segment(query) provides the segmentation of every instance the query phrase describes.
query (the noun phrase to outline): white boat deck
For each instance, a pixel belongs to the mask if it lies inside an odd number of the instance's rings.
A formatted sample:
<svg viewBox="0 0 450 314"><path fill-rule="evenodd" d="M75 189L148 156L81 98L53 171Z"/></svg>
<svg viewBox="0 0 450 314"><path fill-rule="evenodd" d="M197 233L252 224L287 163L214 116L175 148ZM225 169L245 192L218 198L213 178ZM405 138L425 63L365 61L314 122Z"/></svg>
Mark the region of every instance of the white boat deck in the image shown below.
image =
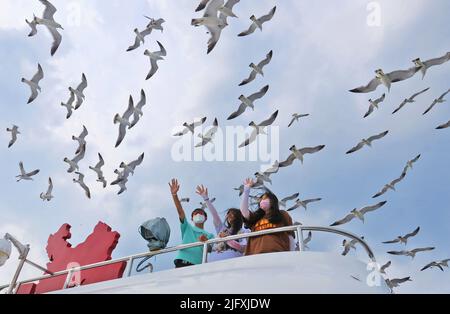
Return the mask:
<svg viewBox="0 0 450 314"><path fill-rule="evenodd" d="M336 253L322 252L283 252L248 256L187 267L137 275L120 279L52 292L67 294L114 294L118 293L155 294L268 294L315 293L383 294L391 292L383 279L375 270L367 270L367 264L351 256L342 256ZM368 286L367 279L371 273L378 277L378 285Z"/></svg>

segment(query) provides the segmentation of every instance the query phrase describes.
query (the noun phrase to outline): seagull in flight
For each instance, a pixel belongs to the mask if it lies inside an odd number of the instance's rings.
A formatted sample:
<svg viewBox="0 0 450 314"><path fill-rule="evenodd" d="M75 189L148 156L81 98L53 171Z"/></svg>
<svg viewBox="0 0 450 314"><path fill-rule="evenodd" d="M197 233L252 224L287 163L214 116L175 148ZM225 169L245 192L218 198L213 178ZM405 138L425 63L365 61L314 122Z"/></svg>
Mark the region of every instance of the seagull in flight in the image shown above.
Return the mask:
<svg viewBox="0 0 450 314"><path fill-rule="evenodd" d="M350 249L352 249L356 250L356 249L355 245L359 242L358 241L354 239L350 240L344 239L342 245L344 247L344 251L340 254L344 256L345 256L349 253ZM364 239L363 235L361 238L362 239Z"/></svg>
<svg viewBox="0 0 450 314"><path fill-rule="evenodd" d="M27 24L31 27L31 31L28 36L30 37L36 35L37 31L36 25L42 25L46 26L51 35L53 39L51 50L51 56L53 56L61 44L62 38L61 34L58 31L58 29L63 29L61 25L54 20L54 15L57 10L49 1L45 0L39 0L45 7L42 18L37 17L34 15L33 19L30 23L28 20L25 20Z"/></svg>
<svg viewBox="0 0 450 314"><path fill-rule="evenodd" d="M423 80L425 76L428 69L433 66L440 65L450 60L450 52L447 52L444 56L436 58L435 58L422 62L420 58L417 58L412 61L419 70L421 71L422 75L422 80Z"/></svg>
<svg viewBox="0 0 450 314"><path fill-rule="evenodd" d="M35 100L36 99L38 95L38 91L41 92L41 86L40 88L39 83L44 77L44 73L40 64L38 64L38 69L37 73L33 76L31 80L28 80L24 78L21 79L21 81L29 86L31 90L31 95L28 100L28 104Z"/></svg>
<svg viewBox="0 0 450 314"><path fill-rule="evenodd" d="M77 110L82 104L85 98L84 91L88 85L86 77L84 73L82 73L82 80L81 82L75 89L71 87L69 87L69 91L75 95L77 100L74 109Z"/></svg>
<svg viewBox="0 0 450 314"><path fill-rule="evenodd" d="M291 127L292 124L297 121L298 122L300 118L307 117L310 115L308 114L302 114L294 113L293 115L292 113L292 118L288 126L289 127Z"/></svg>
<svg viewBox="0 0 450 314"><path fill-rule="evenodd" d="M160 49L159 51L151 52L147 49L145 50L144 55L148 56L150 58L151 68L146 78L146 80L150 79L157 71L159 67L158 66L157 61L161 60L165 60L164 59L163 57L167 55L166 49L164 47L158 40L157 42L158 44Z"/></svg>
<svg viewBox="0 0 450 314"><path fill-rule="evenodd" d="M384 201L373 205L364 207L364 208L358 210L356 208L351 211L347 216L342 219L337 221L330 225L331 226L335 226L344 224L350 222L352 219L357 218L361 220L364 224L364 216L365 214L376 210L380 208L386 204L388 202Z"/></svg>
<svg viewBox="0 0 450 314"><path fill-rule="evenodd" d="M130 119L131 115L135 112L132 95L130 95L127 109L121 117L118 113L117 113L114 118L113 122L115 123L113 124L119 124L119 134L116 142L115 147L118 147L122 142L126 134L126 129L127 127L131 127Z"/></svg>
<svg viewBox="0 0 450 314"><path fill-rule="evenodd" d="M55 197L51 194L53 189L53 185L51 177L49 177L48 182L48 188L46 192L44 193L45 192L40 193L40 197L44 202L45 200L49 201L53 198Z"/></svg>
<svg viewBox="0 0 450 314"><path fill-rule="evenodd" d="M415 256L415 255L420 252L430 251L436 249L433 247L426 247L422 248L418 248L411 250L394 251L390 251L386 252L389 254L396 255L410 256L413 260Z"/></svg>
<svg viewBox="0 0 450 314"><path fill-rule="evenodd" d="M295 193L291 195L284 198L280 200L279 201L279 206L283 208L285 208L288 201L292 201L297 199L299 195L299 193Z"/></svg>
<svg viewBox="0 0 450 314"><path fill-rule="evenodd" d="M409 103L413 103L415 102L415 98L423 93L424 93L430 89L431 88L427 88L423 90L414 94L408 98L404 99L397 109L396 109L391 113L393 114L397 113L400 109L402 109L405 105Z"/></svg>
<svg viewBox="0 0 450 314"><path fill-rule="evenodd" d="M7 128L6 130L7 132L11 132L11 140L9 141L8 148L10 148L17 140L17 135L22 133L20 133L19 129L18 131L19 127L17 125L13 125L12 128Z"/></svg>
<svg viewBox="0 0 450 314"><path fill-rule="evenodd" d="M439 97L433 101L431 105L426 110L423 114L424 115L428 113L431 109L433 109L436 104L444 103L446 100L444 98L450 91L450 89L449 89Z"/></svg>
<svg viewBox="0 0 450 314"><path fill-rule="evenodd" d="M182 136L190 132L193 134L196 127L203 125L206 121L207 119L208 118L204 117L199 120L195 121L194 121L191 123L186 123L188 122L183 123L184 128L185 127L182 131L175 134L172 136Z"/></svg>
<svg viewBox="0 0 450 314"><path fill-rule="evenodd" d="M101 154L99 153L98 152L99 161L94 167L90 166L89 165L89 169L94 170L92 171L96 172L97 176L98 177L96 181L102 183L104 189L107 185L107 182L104 177L103 172L101 169L104 165L104 160Z"/></svg>
<svg viewBox="0 0 450 314"><path fill-rule="evenodd" d="M398 236L396 239L388 241L382 242L384 244L403 243L402 244L406 245L409 238L416 236L420 230L420 227L417 227L414 231L403 236Z"/></svg>
<svg viewBox="0 0 450 314"><path fill-rule="evenodd" d="M78 162L82 160L84 158L86 150L86 145L84 144L79 150L79 152L74 158L70 160L66 157L65 157L63 161L69 164L69 168L66 172L71 173L75 171L75 170L79 170Z"/></svg>
<svg viewBox="0 0 450 314"><path fill-rule="evenodd" d="M265 59L261 61L256 65L252 62L249 66L252 70L248 78L242 81L238 86L242 86L247 84L251 82L256 78L257 74L259 74L262 76L264 76L263 68L270 63L271 60L273 55L273 51L272 50L267 54Z"/></svg>
<svg viewBox="0 0 450 314"><path fill-rule="evenodd" d="M435 261L431 262L423 267L421 270L422 271L423 271L430 268L436 267L440 269L442 271L444 271L443 267L448 267L448 263L450 260L450 259L446 259L439 261Z"/></svg>
<svg viewBox="0 0 450 314"><path fill-rule="evenodd" d="M87 144L85 139L88 134L88 132L87 128L83 125L83 129L79 136L72 136L72 140L77 141L79 145L75 153L76 154L80 153L81 149L86 148L86 144Z"/></svg>
<svg viewBox="0 0 450 314"><path fill-rule="evenodd" d="M412 169L413 169L413 164L417 162L420 159L421 155L420 153L419 155L418 155L414 158L411 160L407 161L406 165L405 170Z"/></svg>
<svg viewBox="0 0 450 314"><path fill-rule="evenodd" d="M242 95L238 98L241 102L241 103L237 111L233 112L227 119L227 120L231 120L243 114L248 107L254 110L254 102L259 99L263 97L267 92L269 88L269 85L265 85L262 89L255 93L247 97L243 95Z"/></svg>
<svg viewBox="0 0 450 314"><path fill-rule="evenodd" d="M239 145L239 149L240 148L247 146L255 141L258 135L263 134L267 134L264 132L264 128L273 124L276 119L278 114L278 110L277 110L267 119L256 125L253 121L249 123L249 127L250 125L252 127L252 131L249 137L247 137L245 141Z"/></svg>
<svg viewBox="0 0 450 314"><path fill-rule="evenodd" d="M287 211L291 211L297 208L302 207L306 210L307 210L307 206L309 203L321 201L323 199L321 198L314 198L316 199L312 199L302 200L298 199L295 201L295 205L294 205L288 209L287 210Z"/></svg>
<svg viewBox="0 0 450 314"><path fill-rule="evenodd" d="M18 182L22 180L33 180L33 178L32 177L39 173L40 170L38 169L32 171L27 173L24 168L23 162L21 161L19 162L20 174L16 176Z"/></svg>
<svg viewBox="0 0 450 314"><path fill-rule="evenodd" d="M379 107L378 105L385 100L385 93L383 93L383 95L379 98L374 100L370 99L369 100L369 108L365 115L364 114L364 118L368 117L374 110L375 108L378 109L379 109Z"/></svg>
<svg viewBox="0 0 450 314"><path fill-rule="evenodd" d="M273 17L276 11L276 6L271 9L271 10L268 14L264 15L259 18L256 18L253 14L249 19L253 22L252 23L248 29L248 30L242 32L238 34L239 37L246 36L252 34L257 28L261 30L262 32L262 25L266 22L270 21Z"/></svg>
<svg viewBox="0 0 450 314"><path fill-rule="evenodd" d="M357 93L367 93L376 90L378 86L382 84L390 91L391 85L393 83L405 80L410 78L416 74L419 68L413 67L406 70L401 70L395 71L385 74L382 69L377 69L375 72L375 77L367 85L363 86L350 90L350 92Z"/></svg>
<svg viewBox="0 0 450 314"><path fill-rule="evenodd" d="M299 149L297 149L295 145L293 145L288 149L292 152L285 161L279 163L279 168L290 166L296 159L300 160L303 165L304 155L307 154L313 154L318 152L322 150L325 146L326 145L321 145L314 147L307 147Z"/></svg>
<svg viewBox="0 0 450 314"><path fill-rule="evenodd" d="M395 186L397 184L403 180L405 178L406 174L406 167L405 169L400 176L400 177L395 179L389 183L385 185L382 189L382 190L375 194L372 198L376 198L384 194L389 190L391 190L396 191Z"/></svg>
<svg viewBox="0 0 450 314"><path fill-rule="evenodd" d="M137 49L141 44L145 43L145 37L151 34L154 29L157 29L163 32L163 28L162 24L166 21L165 20L161 18L156 20L152 18L147 17L150 21L150 22L143 31L139 31L137 27L134 30L135 35L136 35L134 44L128 47L127 52L130 51Z"/></svg>
<svg viewBox="0 0 450 314"><path fill-rule="evenodd" d="M211 0L206 7L206 10L203 16L204 17L192 19L191 24L192 25L197 27L202 25L207 28L208 32L211 36L208 42L207 55L213 50L217 43L220 38L221 33L224 28L228 26L225 13L219 15L220 11L218 10L224 6L224 0Z"/></svg>
<svg viewBox="0 0 450 314"><path fill-rule="evenodd" d="M143 89L141 91L141 97L139 102L134 107L133 116L133 120L130 125L129 128L130 129L135 126L140 119L143 115L143 113L142 109L146 104L146 95Z"/></svg>
<svg viewBox="0 0 450 314"><path fill-rule="evenodd" d="M75 96L74 92L70 91L70 96L67 102L65 103L61 102L61 106L65 107L67 110L66 120L67 119L69 119L72 115L74 108L73 104L75 100Z"/></svg>
<svg viewBox="0 0 450 314"><path fill-rule="evenodd" d="M397 287L401 284L408 281L412 281L409 276L404 278L396 279L387 279L385 280L387 285L391 290L396 287Z"/></svg>
<svg viewBox="0 0 450 314"><path fill-rule="evenodd" d="M137 159L127 164L128 163L122 162L119 166L119 167L124 169L124 176L127 177L131 174L134 175L134 172L137 166L139 166L142 162L144 158L144 153L142 153Z"/></svg>
<svg viewBox="0 0 450 314"><path fill-rule="evenodd" d="M378 140L386 136L389 132L388 130L377 135L372 136L366 139L362 139L357 145L346 152L346 154L350 154L355 152L361 149L365 146L368 145L366 146L372 147L372 142L376 140Z"/></svg>
<svg viewBox="0 0 450 314"><path fill-rule="evenodd" d="M194 147L201 147L206 145L209 143L213 143L212 140L214 136L218 129L218 123L217 118L216 118L213 123L213 124L212 128L208 130L205 134L198 134L198 137L201 138L201 142L195 145L197 146Z"/></svg>
<svg viewBox="0 0 450 314"><path fill-rule="evenodd" d="M73 179L74 184L75 183L78 183L83 190L85 191L85 194L90 200L91 196L91 195L89 187L85 184L84 179L85 175L79 172L74 172L78 175L78 179Z"/></svg>
<svg viewBox="0 0 450 314"><path fill-rule="evenodd" d="M379 272L382 274L386 274L386 269L391 266L391 261L388 261L388 262L380 267Z"/></svg>

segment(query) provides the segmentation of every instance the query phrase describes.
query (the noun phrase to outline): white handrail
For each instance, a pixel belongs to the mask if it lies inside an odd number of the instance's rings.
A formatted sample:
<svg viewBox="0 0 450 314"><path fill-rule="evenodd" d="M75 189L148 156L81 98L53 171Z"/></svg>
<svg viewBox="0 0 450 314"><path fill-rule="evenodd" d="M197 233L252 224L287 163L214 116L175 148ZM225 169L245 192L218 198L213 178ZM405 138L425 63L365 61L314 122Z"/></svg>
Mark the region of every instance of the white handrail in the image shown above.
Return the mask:
<svg viewBox="0 0 450 314"><path fill-rule="evenodd" d="M304 250L303 237L303 231L308 231L325 232L337 234L348 237L356 241L362 245L372 262L376 262L373 252L366 242L355 234L333 227L307 226L295 225L291 226L270 229L247 233L233 235L221 238L216 238L203 242L198 242L180 245L159 250L141 253L115 259L77 267L73 267L69 269L56 272L49 275L45 275L17 282L16 286L20 287L20 285L36 281L43 280L63 275L67 275L68 279L75 272L113 264L123 262L127 262L128 271L125 272L127 277L131 275L131 266L134 260L139 258L148 257L178 251L184 249L191 248L199 246L203 246L202 264L207 262L207 247L212 244L245 238L253 237L282 232L293 232L297 231L297 241L300 252ZM0 286L0 291L5 288L9 287L11 285ZM66 288L66 283L63 288Z"/></svg>

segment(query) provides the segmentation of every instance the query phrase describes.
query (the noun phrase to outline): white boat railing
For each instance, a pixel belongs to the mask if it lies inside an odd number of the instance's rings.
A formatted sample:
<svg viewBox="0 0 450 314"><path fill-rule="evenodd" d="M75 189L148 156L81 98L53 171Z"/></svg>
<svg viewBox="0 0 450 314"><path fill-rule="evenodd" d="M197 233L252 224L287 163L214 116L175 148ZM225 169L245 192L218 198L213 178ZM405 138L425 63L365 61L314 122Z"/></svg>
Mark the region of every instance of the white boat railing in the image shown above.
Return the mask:
<svg viewBox="0 0 450 314"><path fill-rule="evenodd" d="M133 263L136 259L154 256L178 251L184 249L203 246L203 250L202 263L207 263L208 245L229 241L283 232L295 232L297 244L300 252L304 251L304 242L303 231L333 233L350 238L358 243L363 247L371 261L376 263L376 259L369 245L361 238L354 234L337 228L330 227L294 225L290 226L252 232L234 235L221 238L216 238L203 242L198 242L179 245L174 247L170 247L154 251L146 252L106 261L96 263L77 267L70 268L65 270L54 272L48 275L44 275L17 282L18 283L0 286L0 291L13 285L12 289L9 289L10 293L14 293L14 289L19 287L24 284L52 278L66 274L66 279L62 289L66 289L71 281L73 274L81 271L118 263L123 262L128 262L124 273L126 277L131 276Z"/></svg>

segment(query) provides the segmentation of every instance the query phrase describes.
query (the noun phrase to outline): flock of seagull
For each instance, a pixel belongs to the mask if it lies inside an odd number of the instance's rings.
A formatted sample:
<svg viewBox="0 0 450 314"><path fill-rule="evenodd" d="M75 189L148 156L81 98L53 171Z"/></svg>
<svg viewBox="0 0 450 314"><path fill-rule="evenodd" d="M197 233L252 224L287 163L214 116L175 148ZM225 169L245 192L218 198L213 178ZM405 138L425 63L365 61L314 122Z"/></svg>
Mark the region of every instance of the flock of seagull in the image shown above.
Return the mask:
<svg viewBox="0 0 450 314"><path fill-rule="evenodd" d="M215 48L223 31L228 25L228 18L238 18L232 9L241 0L202 0L195 11L199 12L205 10L202 17L192 19L191 26L205 26L210 36L207 45L207 55ZM349 91L355 93L367 93L375 91L381 85L385 86L389 93L393 83L404 81L413 77L420 71L423 80L431 67L441 65L450 60L450 51L443 56L422 62L420 58L413 60L414 66L408 69L393 71L386 74L382 69L377 69L374 77L366 84ZM267 170L255 173L255 183L252 188L263 191L268 189L266 183L272 184L270 176L275 174L282 168L292 166L297 159L303 165L305 155L318 153L324 149L326 145L298 148L293 144L289 149L290 153L284 161L277 161ZM141 89L139 102L135 103L131 94L125 111L121 116L118 112L113 119L113 123L118 125L118 135L115 146L119 147L125 138L127 132L137 125L143 115L143 108L147 103L145 91ZM42 17L33 16L32 22L25 21L31 27L30 37L36 35L39 25L45 26L53 37L51 56L55 54L62 41L60 31L64 28L53 19L57 9L47 0L39 0L45 7ZM84 159L86 153L88 130L85 126L79 136L71 136L78 145L73 158L63 158L69 167L67 172L77 174L73 181L84 190L86 197L91 198L90 188L84 183L85 175L80 171L79 162ZM79 109L85 100L84 90L89 86L86 75L82 73L81 82L75 87L68 87L70 93L68 101L60 104L67 109L66 119L72 118L73 112ZM155 19L145 16L149 21L143 30L134 29L134 43L125 51L130 52L144 46L146 37L156 30L163 32L164 18ZM144 152L137 159L128 163L122 162L114 172L118 177L109 185L118 185L120 194L127 190L126 185L130 175L134 175L135 169L143 162ZM240 95L238 109L230 114L227 120L236 119L248 110L255 111L255 103L263 98L269 90L269 84L248 96ZM343 225L355 219L364 222L366 214L378 210L388 202L382 201L375 204L352 210L343 218L335 222L331 226ZM260 123L250 122L251 132L239 148L251 145L264 130L276 121L279 111L277 110ZM258 75L264 77L264 68L269 65L274 55L271 49L260 62L250 62L250 74L237 85L243 86L255 81ZM298 192L279 200L280 207L289 211L301 208L307 209L308 204L319 202L322 198L301 199ZM404 180L408 172L422 155L418 155L413 159L407 162L400 176L384 185L372 198L378 198L391 190L395 192L397 184ZM263 31L263 24L269 22L277 12L274 6L268 13L258 18L254 15L250 16L251 23L248 29L238 34L239 37L247 36L258 30ZM161 42L157 41L160 50L152 51L145 49L144 54L150 58L150 70L145 80L152 78L158 71L158 62L163 60L167 53ZM38 70L30 80L22 78L22 82L29 86L31 93L27 103L33 102L42 91L38 83L45 78L43 68L38 63ZM379 141L389 134L389 130L364 138L345 154L353 154L366 146L371 147L374 141ZM209 130L203 134L196 134L201 141L194 147L202 147L212 143L219 126L218 119L215 118ZM206 123L207 117L183 123L183 129L172 136L195 135L195 129ZM105 164L102 154L98 153L98 163L88 168L97 175L97 180L105 189L108 184L101 169ZM416 253L434 250L434 247L423 247L409 250L388 251L387 254L415 257ZM369 99L369 107L363 118L373 114L386 99L386 92L374 100ZM30 180L39 173L39 169L27 172L24 167L23 162L19 162L20 174L16 176L17 181ZM428 87L403 100L391 114L396 114L408 104L413 103L417 97L429 91ZM412 232L382 243L387 244L397 243L407 245L407 241L418 234L420 226ZM5 129L12 134L7 148L12 147L16 142L20 133L18 125ZM427 114L438 104L444 103L450 88L433 101L423 114ZM43 201L52 201L53 182L49 177L47 190L39 195ZM420 270L448 267L448 259L428 263ZM342 244L344 248L342 255L347 255L351 249L356 249L357 240L344 240ZM392 288L412 279L407 278L385 279L388 286ZM288 128L309 114L293 113ZM386 270L391 264L390 260L378 270L385 275ZM307 247L313 236L310 231L303 244ZM435 129L450 128L450 120ZM241 195L243 191L242 185L234 189ZM259 195L251 195L254 204ZM183 198L181 202L189 202L190 198ZM206 207L205 203L200 203L201 207Z"/></svg>

